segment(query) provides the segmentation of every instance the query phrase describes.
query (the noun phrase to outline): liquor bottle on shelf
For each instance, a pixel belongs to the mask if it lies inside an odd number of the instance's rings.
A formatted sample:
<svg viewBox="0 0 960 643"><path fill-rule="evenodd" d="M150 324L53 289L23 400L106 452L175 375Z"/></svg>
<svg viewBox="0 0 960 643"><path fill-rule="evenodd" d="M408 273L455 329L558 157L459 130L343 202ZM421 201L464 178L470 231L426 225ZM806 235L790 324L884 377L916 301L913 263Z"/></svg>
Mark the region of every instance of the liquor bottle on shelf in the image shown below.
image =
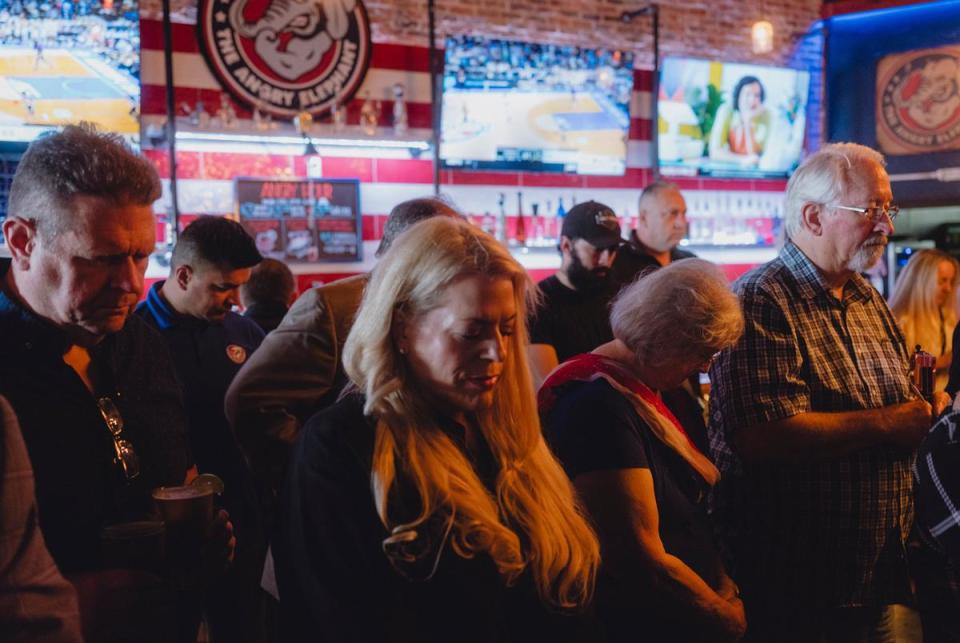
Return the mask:
<svg viewBox="0 0 960 643"><path fill-rule="evenodd" d="M523 213L522 202L522 192L518 191L517 195L518 201L518 206L515 230L515 240L517 245L525 247L527 246L527 241L526 220Z"/></svg>
<svg viewBox="0 0 960 643"><path fill-rule="evenodd" d="M546 245L545 227L543 218L539 216L539 205L541 204L535 202L531 204L533 221L534 239L533 245L540 247Z"/></svg>
<svg viewBox="0 0 960 643"><path fill-rule="evenodd" d="M377 132L382 105L379 101L374 101L367 92L361 109L360 116L361 129L367 136L375 136Z"/></svg>
<svg viewBox="0 0 960 643"><path fill-rule="evenodd" d="M552 200L547 199L545 203L544 218L543 217L544 229L544 245L552 245L555 234L556 218L552 216L554 212L553 207Z"/></svg>
<svg viewBox="0 0 960 643"><path fill-rule="evenodd" d="M563 222L566 215L566 209L564 208L563 197L558 197L558 204L556 212L556 219L555 223L556 229L555 239L557 244L559 244L562 231Z"/></svg>
<svg viewBox="0 0 960 643"><path fill-rule="evenodd" d="M394 134L401 136L407 132L408 128L408 112L405 97L405 88L400 82L394 84L392 89L394 98L393 111L393 122Z"/></svg>
<svg viewBox="0 0 960 643"><path fill-rule="evenodd" d="M338 94L331 107L331 112L330 116L333 129L336 132L341 132L346 128L347 106L341 103L341 99Z"/></svg>
<svg viewBox="0 0 960 643"><path fill-rule="evenodd" d="M498 202L499 212L496 224L496 239L505 245L508 243L507 234L507 223L505 209L505 193L499 193Z"/></svg>
<svg viewBox="0 0 960 643"><path fill-rule="evenodd" d="M203 129L210 127L211 118L210 114L206 110L203 102L198 100L196 105L195 120L191 118L191 123Z"/></svg>
<svg viewBox="0 0 960 643"><path fill-rule="evenodd" d="M497 227L496 220L489 210L486 210L483 215L481 229L492 236L496 237Z"/></svg>

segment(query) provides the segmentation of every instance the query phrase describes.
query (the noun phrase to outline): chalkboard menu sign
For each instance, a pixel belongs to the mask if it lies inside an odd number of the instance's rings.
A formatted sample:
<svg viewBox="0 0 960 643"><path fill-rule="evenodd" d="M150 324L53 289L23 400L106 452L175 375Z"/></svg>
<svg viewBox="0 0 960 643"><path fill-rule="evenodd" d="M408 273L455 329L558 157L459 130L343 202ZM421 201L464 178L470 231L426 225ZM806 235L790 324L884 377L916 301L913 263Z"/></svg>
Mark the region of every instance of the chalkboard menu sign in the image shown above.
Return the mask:
<svg viewBox="0 0 960 643"><path fill-rule="evenodd" d="M359 181L355 179L282 179L238 178L234 182L238 217L254 238L261 255L291 262L362 261L362 232L359 187Z"/></svg>

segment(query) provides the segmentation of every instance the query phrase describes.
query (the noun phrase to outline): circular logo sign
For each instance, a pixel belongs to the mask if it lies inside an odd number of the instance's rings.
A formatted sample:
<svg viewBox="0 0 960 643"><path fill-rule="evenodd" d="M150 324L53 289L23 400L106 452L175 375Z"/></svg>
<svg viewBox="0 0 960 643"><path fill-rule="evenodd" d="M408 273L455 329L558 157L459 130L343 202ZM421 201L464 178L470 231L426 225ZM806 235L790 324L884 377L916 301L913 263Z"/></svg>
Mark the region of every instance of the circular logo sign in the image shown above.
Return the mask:
<svg viewBox="0 0 960 643"><path fill-rule="evenodd" d="M278 116L292 117L304 111L314 114L326 112L336 103L346 102L356 93L368 69L371 50L369 20L361 0L200 0L198 10L198 30L204 56L219 81L232 95L242 102Z"/></svg>
<svg viewBox="0 0 960 643"><path fill-rule="evenodd" d="M892 71L887 78L881 80L881 98L880 122L887 135L894 137L905 148L920 151L943 148L960 138L960 88L957 83L960 78L960 58L949 54L938 53L919 55L910 59Z"/></svg>

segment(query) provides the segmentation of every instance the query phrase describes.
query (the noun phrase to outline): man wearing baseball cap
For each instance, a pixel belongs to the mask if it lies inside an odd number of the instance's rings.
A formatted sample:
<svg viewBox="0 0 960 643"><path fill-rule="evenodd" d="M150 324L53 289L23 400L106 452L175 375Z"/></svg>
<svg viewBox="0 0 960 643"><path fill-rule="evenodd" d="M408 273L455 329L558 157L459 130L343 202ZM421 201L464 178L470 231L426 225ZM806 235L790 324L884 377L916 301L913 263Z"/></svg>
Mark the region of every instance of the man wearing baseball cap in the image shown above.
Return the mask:
<svg viewBox="0 0 960 643"><path fill-rule="evenodd" d="M563 223L558 248L561 254L561 265L556 274L538 283L543 302L529 322L531 345L528 352L537 385L559 363L577 354L588 352L613 338L609 322L609 304L616 291L615 283L611 277L610 268L621 243L619 222L614 212L608 206L592 201L577 204L568 212Z"/></svg>

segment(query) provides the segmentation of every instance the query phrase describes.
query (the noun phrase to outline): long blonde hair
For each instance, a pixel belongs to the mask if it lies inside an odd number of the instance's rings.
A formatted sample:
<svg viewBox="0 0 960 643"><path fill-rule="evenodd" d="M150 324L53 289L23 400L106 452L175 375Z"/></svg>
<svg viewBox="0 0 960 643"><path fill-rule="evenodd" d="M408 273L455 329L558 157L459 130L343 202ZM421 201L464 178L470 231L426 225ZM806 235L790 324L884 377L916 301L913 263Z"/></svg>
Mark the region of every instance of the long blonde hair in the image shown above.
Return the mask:
<svg viewBox="0 0 960 643"><path fill-rule="evenodd" d="M908 350L912 352L917 343L925 350L936 355L941 355L941 331L945 334L946 344L943 352L951 350L952 332L957 322L957 288L960 275L960 265L954 257L942 251L934 249L924 249L913 255L898 277L890 303L891 309L905 335ZM950 295L942 307L937 305L936 296L939 266L944 262L954 265L954 278ZM941 314L944 323L941 328Z"/></svg>
<svg viewBox="0 0 960 643"><path fill-rule="evenodd" d="M441 217L420 222L401 235L373 271L344 350L344 367L352 382L366 394L365 413L378 419L371 475L378 512L387 529L417 527L439 511L453 515L452 545L457 554L466 558L483 551L490 556L508 585L528 568L543 601L562 608L581 606L590 600L599 563L599 544L568 479L543 440L529 368L525 358L527 302L534 290L524 270L497 241L463 220ZM393 339L392 328L399 315L411 320L436 307L447 285L468 274L510 279L517 309L516 330L509 339L502 373L491 407L477 412L473 417L498 466L494 493L487 490L463 452L438 425L438 419L419 390ZM411 482L420 500L419 515L404 525L392 525L388 509L389 493L399 474Z"/></svg>

